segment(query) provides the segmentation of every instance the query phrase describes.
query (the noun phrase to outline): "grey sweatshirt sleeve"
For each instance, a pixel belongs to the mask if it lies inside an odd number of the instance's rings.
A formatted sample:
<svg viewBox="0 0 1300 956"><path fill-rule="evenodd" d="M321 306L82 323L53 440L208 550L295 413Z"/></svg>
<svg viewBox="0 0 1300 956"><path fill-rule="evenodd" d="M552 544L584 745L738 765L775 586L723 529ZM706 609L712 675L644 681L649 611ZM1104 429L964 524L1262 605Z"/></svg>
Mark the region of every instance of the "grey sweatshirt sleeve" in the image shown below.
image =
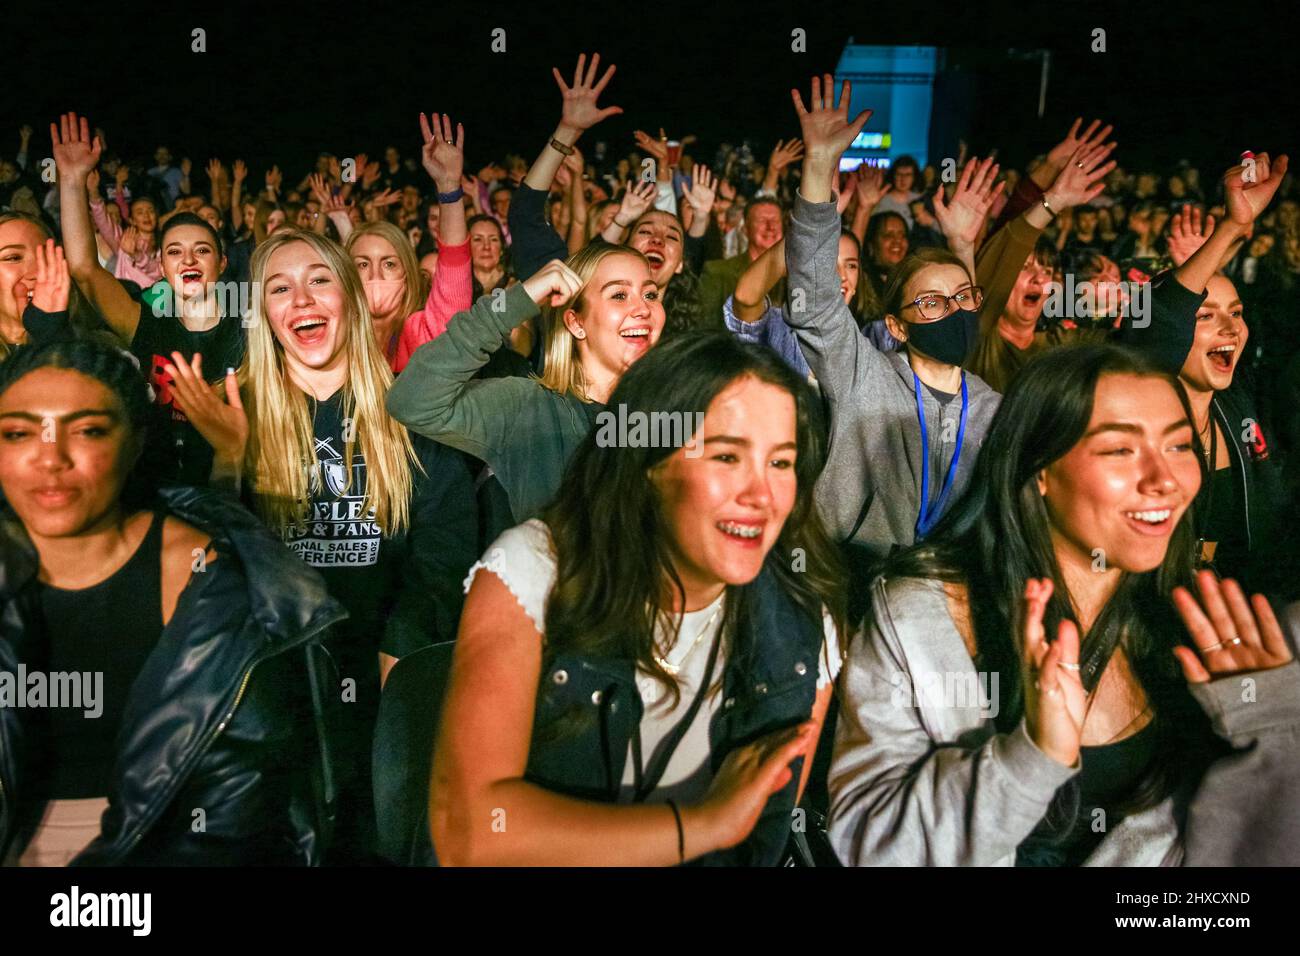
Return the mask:
<svg viewBox="0 0 1300 956"><path fill-rule="evenodd" d="M1040 751L1027 734L1024 721L1010 734L994 734L975 747L932 737L921 717L919 695L911 690L922 676L912 673L897 630L928 634L924 621L894 621L885 587L876 582L873 620L853 642L841 679L843 696L829 780L831 802L829 837L839 857L846 865L989 865L1005 861L1043 817L1057 789L1078 771L1063 766ZM924 661L926 650L918 646L911 653Z"/></svg>
<svg viewBox="0 0 1300 956"><path fill-rule="evenodd" d="M1185 834L1186 866L1300 865L1300 662L1293 661L1279 668L1216 679L1204 684L1191 685L1191 693L1209 715L1214 732L1232 746L1232 752L1210 765L1188 808ZM1300 632L1300 606L1292 607L1292 626Z"/></svg>
<svg viewBox="0 0 1300 956"><path fill-rule="evenodd" d="M786 238L786 258L790 307L785 319L796 335L803 355L829 401L845 400L860 384L866 373L886 374L889 362L861 334L848 306L841 296L837 262L840 231L840 218L835 202L809 203L797 192L789 232Z"/></svg>
<svg viewBox="0 0 1300 956"><path fill-rule="evenodd" d="M493 463L493 451L504 446L510 433L517 427L523 408L536 400L537 384L531 380L513 377L471 381L473 376L503 344L510 331L540 311L520 283L507 289L503 297L485 294L470 309L453 317L443 334L417 348L404 371L396 379L387 396L387 411L410 430Z"/></svg>

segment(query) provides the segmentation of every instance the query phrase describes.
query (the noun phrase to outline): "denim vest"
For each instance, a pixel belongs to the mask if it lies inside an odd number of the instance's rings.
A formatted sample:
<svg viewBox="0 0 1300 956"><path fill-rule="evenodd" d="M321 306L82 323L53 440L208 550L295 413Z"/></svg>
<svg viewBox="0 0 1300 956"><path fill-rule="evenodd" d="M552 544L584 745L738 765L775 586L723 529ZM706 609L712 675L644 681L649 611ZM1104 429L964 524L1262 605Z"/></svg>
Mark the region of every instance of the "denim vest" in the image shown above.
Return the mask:
<svg viewBox="0 0 1300 956"><path fill-rule="evenodd" d="M556 656L541 675L534 718L534 734L525 776L531 783L577 798L601 802L616 802L632 738L643 717L634 661L567 653ZM711 763L714 773L731 750L774 731L794 726L810 718L816 692L819 657L824 639L822 620L807 613L785 593L773 572L766 566L757 579L741 589L741 628L723 674L722 703L710 722ZM737 847L708 855L696 862L706 865L766 866L778 863L789 836L803 757L792 763L793 779L780 791L771 796L751 835Z"/></svg>

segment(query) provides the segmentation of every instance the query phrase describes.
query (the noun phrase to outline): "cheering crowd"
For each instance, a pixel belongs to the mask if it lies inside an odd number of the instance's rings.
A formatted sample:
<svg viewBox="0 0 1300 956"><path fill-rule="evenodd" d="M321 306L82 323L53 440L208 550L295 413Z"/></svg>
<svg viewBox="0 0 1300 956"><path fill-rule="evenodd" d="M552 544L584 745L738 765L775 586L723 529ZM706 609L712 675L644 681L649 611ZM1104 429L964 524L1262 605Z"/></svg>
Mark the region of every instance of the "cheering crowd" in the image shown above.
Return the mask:
<svg viewBox="0 0 1300 956"><path fill-rule="evenodd" d="M470 173L474 123L421 114L419 157L321 155L303 177L211 158L201 170L161 145L147 162L114 153L88 118L69 112L50 123L49 157L29 126L0 166L0 852L6 865L234 864L651 865L1193 865L1300 863L1300 555L1293 529L1300 478L1300 199L1285 156L1246 152L1223 174L1126 172L1111 125L1081 121L1021 172L975 156L854 168L842 158L866 123L828 74L791 93L799 133L758 163L749 144L693 156L693 139L637 132L629 152L579 142L610 115L614 69L584 55L556 80L561 115L531 164L511 155ZM83 687L75 707L55 691Z"/></svg>

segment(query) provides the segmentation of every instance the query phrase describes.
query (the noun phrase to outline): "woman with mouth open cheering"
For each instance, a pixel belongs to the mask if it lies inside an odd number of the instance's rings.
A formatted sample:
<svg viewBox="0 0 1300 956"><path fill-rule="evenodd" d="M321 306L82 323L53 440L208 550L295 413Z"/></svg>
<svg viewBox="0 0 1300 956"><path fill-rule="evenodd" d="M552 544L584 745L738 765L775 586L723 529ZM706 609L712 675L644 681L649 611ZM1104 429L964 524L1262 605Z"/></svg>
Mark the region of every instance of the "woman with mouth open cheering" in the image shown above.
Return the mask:
<svg viewBox="0 0 1300 956"><path fill-rule="evenodd" d="M244 481L254 511L309 565L316 569L350 616L324 644L337 664L346 722L339 730L340 766L347 769L336 858L349 862L365 859L373 844L370 748L382 680L395 660L424 646L454 637L462 603L461 584L476 550L476 509L468 469L450 449L411 435L385 412L383 402L393 376L376 342L365 289L355 265L342 248L316 232L281 230L257 246L252 262L253 286L261 291L253 303L247 361L239 375L244 387L219 400L203 382L200 359L188 366L178 353L168 368L195 423L214 446L224 472Z"/></svg>
<svg viewBox="0 0 1300 956"><path fill-rule="evenodd" d="M668 413L702 425L684 436L685 447L603 447L589 434L573 458L555 502L542 516L507 531L474 568L435 751L430 799L431 834L440 863L462 865L773 865L782 854L837 674L844 619L837 558L812 505L812 489L825 452L817 396L776 354L723 333L699 333L660 345L623 375L611 399L637 415Z"/></svg>
<svg viewBox="0 0 1300 956"><path fill-rule="evenodd" d="M1224 174L1227 215L1216 225L1211 217L1203 231L1200 215L1187 205L1174 220L1169 242L1179 281L1201 298L1198 308L1158 311L1149 325L1127 320L1122 330L1125 342L1149 355L1155 362L1178 375L1188 393L1205 468L1201 491L1197 500L1195 558L1199 564L1241 579L1247 586L1293 599L1300 597L1300 585L1293 562L1281 553L1290 544L1284 538L1285 525L1276 518L1288 511L1287 496L1272 458L1250 385L1235 373L1250 336L1237 287L1220 269L1246 237L1254 221L1265 211L1283 181L1289 161L1283 155L1271 164L1267 152L1254 156L1253 179L1246 179L1247 165L1234 166Z"/></svg>
<svg viewBox="0 0 1300 956"><path fill-rule="evenodd" d="M1176 376L1116 345L1087 345L1054 349L1027 364L1005 395L982 449L970 490L930 538L887 562L872 588L872 615L846 661L844 692L831 775L831 840L844 862L862 865L1129 865L1300 862L1300 670L1265 599L1256 596L1252 610L1237 585L1203 574L1197 582L1211 625L1191 599L1193 527L1188 513L1202 480L1189 405ZM936 689L934 675L958 676Z"/></svg>
<svg viewBox="0 0 1300 956"><path fill-rule="evenodd" d="M211 225L193 214L181 213L170 218L159 234L163 276L167 284L160 299L136 301L113 275L99 265L88 204L87 177L99 161L101 143L91 139L88 120L70 112L51 125L53 156L57 166L65 253L73 280L107 324L136 357L154 389L157 407L151 438L153 445L143 458L153 481L201 486L207 482L213 466L213 451L188 420L186 410L175 402L171 379L163 367L177 351L188 361L201 352L214 382L241 363L245 341L237 308L227 314L228 296L219 295L217 281L226 266L221 240Z"/></svg>
<svg viewBox="0 0 1300 956"><path fill-rule="evenodd" d="M419 347L388 394L388 411L411 430L482 459L505 488L515 521L533 517L553 498L569 459L591 430L623 373L657 343L665 321L661 295L644 255L628 248L595 241L564 261L552 260L522 283L484 296L468 311L455 316L441 336ZM540 377L472 380L514 328L536 316L543 307L549 314L544 366Z"/></svg>

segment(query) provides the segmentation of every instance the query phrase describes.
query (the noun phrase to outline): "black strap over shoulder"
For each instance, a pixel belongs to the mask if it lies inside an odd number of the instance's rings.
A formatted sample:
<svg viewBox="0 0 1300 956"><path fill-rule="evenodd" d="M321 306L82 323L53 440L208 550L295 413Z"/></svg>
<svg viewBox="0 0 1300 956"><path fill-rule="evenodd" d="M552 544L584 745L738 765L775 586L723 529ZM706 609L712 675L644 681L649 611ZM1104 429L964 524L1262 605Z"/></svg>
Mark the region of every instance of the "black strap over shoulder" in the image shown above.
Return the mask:
<svg viewBox="0 0 1300 956"><path fill-rule="evenodd" d="M725 622L724 618L724 624L720 625L712 643L704 676L687 712L663 741L653 756L650 766L643 771L641 734L638 726L632 740L634 765L635 802L643 802L659 783L673 754L695 719L712 683L712 679L721 645Z"/></svg>

